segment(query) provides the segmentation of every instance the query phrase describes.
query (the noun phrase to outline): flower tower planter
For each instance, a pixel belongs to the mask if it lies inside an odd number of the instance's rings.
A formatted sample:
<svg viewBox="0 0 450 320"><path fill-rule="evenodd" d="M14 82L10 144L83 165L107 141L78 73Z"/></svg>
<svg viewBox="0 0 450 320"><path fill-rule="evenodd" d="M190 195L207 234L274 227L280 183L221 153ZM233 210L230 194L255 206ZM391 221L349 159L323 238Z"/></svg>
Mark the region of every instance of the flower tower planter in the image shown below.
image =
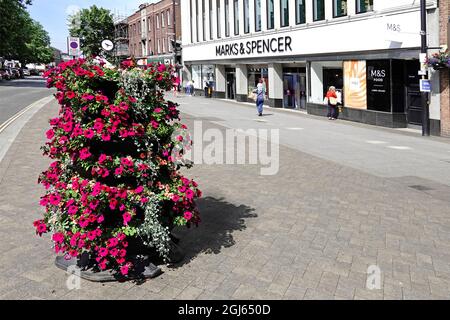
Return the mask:
<svg viewBox="0 0 450 320"><path fill-rule="evenodd" d="M178 82L172 67L163 65L150 65L143 69L134 68L131 62L125 64L121 70L112 70L90 61L79 59L63 63L45 74L48 86L57 88L56 98L61 106L58 117L50 120L51 129L46 132L48 141L43 148L44 154L53 159L49 169L40 175L39 181L47 189L39 204L45 207L44 218L34 222L37 234L51 232L55 251L61 254L56 260L56 266L65 269L76 264L81 270L81 277L95 281L110 281L143 277L154 277L162 272L153 263L156 255L164 261L174 262L182 258L170 233L174 227L197 225L201 220L194 200L202 195L195 181L183 177L179 171L181 166L174 158L174 151L183 139L177 132L186 127L179 123L179 113L177 105L164 99L164 91L169 90Z"/></svg>

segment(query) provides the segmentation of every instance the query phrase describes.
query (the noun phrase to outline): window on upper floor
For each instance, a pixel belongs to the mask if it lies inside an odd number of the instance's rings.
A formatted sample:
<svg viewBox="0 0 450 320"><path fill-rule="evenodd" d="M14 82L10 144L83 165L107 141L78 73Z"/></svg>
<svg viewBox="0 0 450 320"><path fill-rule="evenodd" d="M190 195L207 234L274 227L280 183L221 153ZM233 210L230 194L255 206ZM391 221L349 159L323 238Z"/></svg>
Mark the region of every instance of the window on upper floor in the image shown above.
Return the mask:
<svg viewBox="0 0 450 320"><path fill-rule="evenodd" d="M148 27L148 31L151 31L151 19L149 16L147 20Z"/></svg>
<svg viewBox="0 0 450 320"><path fill-rule="evenodd" d="M190 15L190 38L192 44L194 42L193 33L193 13L192 8L193 4L193 0L190 0L190 8L189 6L190 12L189 11Z"/></svg>
<svg viewBox="0 0 450 320"><path fill-rule="evenodd" d="M209 36L210 40L213 40L213 0L209 0Z"/></svg>
<svg viewBox="0 0 450 320"><path fill-rule="evenodd" d="M166 13L167 15L167 26L170 26L171 24L171 12L169 8Z"/></svg>
<svg viewBox="0 0 450 320"><path fill-rule="evenodd" d="M289 26L289 0L280 0L280 18L281 27L284 27Z"/></svg>
<svg viewBox="0 0 450 320"><path fill-rule="evenodd" d="M195 1L196 5L195 19L196 25L196 42L199 42L199 15L198 4L198 0Z"/></svg>
<svg viewBox="0 0 450 320"><path fill-rule="evenodd" d="M165 16L164 12L161 12L161 25L164 29L165 25Z"/></svg>
<svg viewBox="0 0 450 320"><path fill-rule="evenodd" d="M156 16L156 28L159 29L160 27L159 19L159 15L157 13Z"/></svg>
<svg viewBox="0 0 450 320"><path fill-rule="evenodd" d="M243 5L244 13L244 33L249 33L250 31L250 23L249 6L249 1L251 0L244 0L244 7Z"/></svg>
<svg viewBox="0 0 450 320"><path fill-rule="evenodd" d="M229 0L225 0L225 36L228 37L230 36L230 29L229 12Z"/></svg>
<svg viewBox="0 0 450 320"><path fill-rule="evenodd" d="M371 11L373 11L373 0L356 0L356 13L363 13Z"/></svg>
<svg viewBox="0 0 450 320"><path fill-rule="evenodd" d="M313 0L313 20L316 21L324 20L325 18L325 0Z"/></svg>
<svg viewBox="0 0 450 320"><path fill-rule="evenodd" d="M296 24L304 24L306 21L306 15L305 4L305 0L295 0L296 6Z"/></svg>
<svg viewBox="0 0 450 320"><path fill-rule="evenodd" d="M234 35L239 35L239 0L233 0L234 4Z"/></svg>
<svg viewBox="0 0 450 320"><path fill-rule="evenodd" d="M266 5L267 11L267 29L273 29L274 27L274 0L266 0L267 2L267 7Z"/></svg>
<svg viewBox="0 0 450 320"><path fill-rule="evenodd" d="M255 31L257 32L261 31L262 25L262 19L261 14L262 16L261 9L261 1L263 0L253 0L255 1L254 5L255 13Z"/></svg>
<svg viewBox="0 0 450 320"><path fill-rule="evenodd" d="M347 14L347 0L333 0L333 17L339 17L346 16Z"/></svg>
<svg viewBox="0 0 450 320"><path fill-rule="evenodd" d="M206 20L205 9L206 11L205 4L205 0L202 0L202 31L203 41L206 41Z"/></svg>
<svg viewBox="0 0 450 320"><path fill-rule="evenodd" d="M221 5L220 7L221 0L216 0L216 8L217 32L217 38L220 39L221 37Z"/></svg>

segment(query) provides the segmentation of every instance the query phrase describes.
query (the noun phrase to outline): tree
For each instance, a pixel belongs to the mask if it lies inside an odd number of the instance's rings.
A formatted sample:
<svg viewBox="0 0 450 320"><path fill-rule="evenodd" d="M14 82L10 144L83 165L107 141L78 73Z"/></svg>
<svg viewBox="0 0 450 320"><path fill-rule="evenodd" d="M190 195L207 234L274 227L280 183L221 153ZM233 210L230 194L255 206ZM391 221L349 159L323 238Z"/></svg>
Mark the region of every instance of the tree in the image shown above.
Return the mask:
<svg viewBox="0 0 450 320"><path fill-rule="evenodd" d="M27 18L27 13L25 10L25 5L31 4L31 1L13 0L1 0L0 3L0 44L0 56L10 57L15 55L23 46L23 42L20 38L22 31L26 28Z"/></svg>
<svg viewBox="0 0 450 320"><path fill-rule="evenodd" d="M112 40L114 36L114 24L112 15L110 11L106 9L98 7L94 5L88 9L84 9L69 17L69 32L71 37L80 37L81 49L86 56L99 56L102 52L101 42L106 39Z"/></svg>
<svg viewBox="0 0 450 320"><path fill-rule="evenodd" d="M50 46L50 38L47 32L45 31L40 23L33 20L32 19L29 25L29 40L25 43L26 49L21 56L21 61L26 62L49 63L53 60L53 50Z"/></svg>
<svg viewBox="0 0 450 320"><path fill-rule="evenodd" d="M33 20L26 10L26 6L31 4L31 0L0 0L0 31L0 56L13 59L17 59L24 63L30 62L47 63L52 61L52 51L50 47L50 38L48 34L44 29L41 24Z"/></svg>

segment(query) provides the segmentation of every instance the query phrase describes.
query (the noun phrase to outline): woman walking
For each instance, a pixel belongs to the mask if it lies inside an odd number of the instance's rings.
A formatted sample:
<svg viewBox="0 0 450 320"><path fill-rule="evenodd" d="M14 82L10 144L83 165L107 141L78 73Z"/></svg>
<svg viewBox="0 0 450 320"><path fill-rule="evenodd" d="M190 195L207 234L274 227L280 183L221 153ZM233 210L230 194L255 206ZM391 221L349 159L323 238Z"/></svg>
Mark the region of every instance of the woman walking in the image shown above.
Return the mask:
<svg viewBox="0 0 450 320"><path fill-rule="evenodd" d="M330 87L325 97L326 100L328 104L328 112L327 116L329 120L336 120L337 118L337 98L336 89L334 86L330 86Z"/></svg>
<svg viewBox="0 0 450 320"><path fill-rule="evenodd" d="M256 96L256 104L259 117L260 116L262 116L263 112L263 108L265 96L265 90L263 82L263 79L260 79L255 92Z"/></svg>

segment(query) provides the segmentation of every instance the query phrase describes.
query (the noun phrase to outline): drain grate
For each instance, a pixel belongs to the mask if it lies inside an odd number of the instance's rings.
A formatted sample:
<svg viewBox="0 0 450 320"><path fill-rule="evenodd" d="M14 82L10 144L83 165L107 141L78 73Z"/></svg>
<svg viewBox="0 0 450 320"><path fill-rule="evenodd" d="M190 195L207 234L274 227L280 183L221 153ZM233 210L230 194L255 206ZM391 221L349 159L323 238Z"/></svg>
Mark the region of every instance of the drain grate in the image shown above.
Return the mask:
<svg viewBox="0 0 450 320"><path fill-rule="evenodd" d="M408 187L421 191L428 191L435 190L431 188L423 185L413 185Z"/></svg>

